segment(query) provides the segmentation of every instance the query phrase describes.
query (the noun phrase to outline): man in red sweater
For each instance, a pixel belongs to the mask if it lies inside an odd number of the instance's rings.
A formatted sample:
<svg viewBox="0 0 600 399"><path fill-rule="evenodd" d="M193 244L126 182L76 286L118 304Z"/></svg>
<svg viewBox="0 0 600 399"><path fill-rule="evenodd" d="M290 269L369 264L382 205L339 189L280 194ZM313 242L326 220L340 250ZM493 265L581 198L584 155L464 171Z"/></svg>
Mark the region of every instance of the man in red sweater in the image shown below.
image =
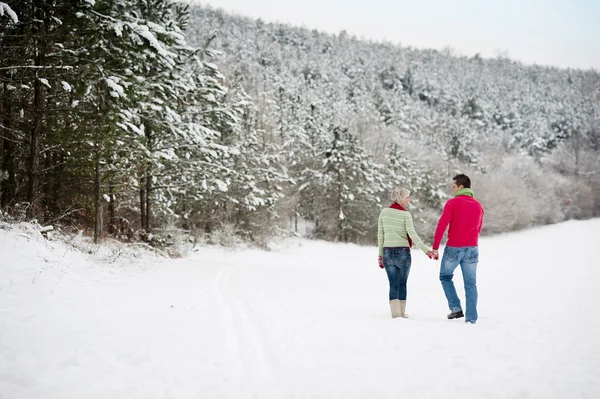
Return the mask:
<svg viewBox="0 0 600 399"><path fill-rule="evenodd" d="M434 238L433 248L429 255L435 259L439 258L438 249L448 224L448 238L441 263L440 272L440 280L449 305L450 312L447 317L451 319L465 317L452 279L455 270L460 264L463 276L466 298L466 322L473 324L478 320L477 303L478 295L476 283L476 273L478 261L478 239L482 228L484 213L481 203L474 198L469 177L463 174L458 174L453 178L452 187L454 197L447 202L438 223Z"/></svg>

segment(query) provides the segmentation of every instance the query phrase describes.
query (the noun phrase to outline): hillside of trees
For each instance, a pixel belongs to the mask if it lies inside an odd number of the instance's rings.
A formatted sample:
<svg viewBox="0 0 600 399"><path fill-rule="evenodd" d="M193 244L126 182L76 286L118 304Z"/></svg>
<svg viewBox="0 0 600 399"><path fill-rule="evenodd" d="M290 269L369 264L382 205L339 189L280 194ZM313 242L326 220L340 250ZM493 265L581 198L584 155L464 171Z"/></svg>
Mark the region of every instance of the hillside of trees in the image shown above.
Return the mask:
<svg viewBox="0 0 600 399"><path fill-rule="evenodd" d="M475 195L486 207L485 233L491 234L575 218L600 216L600 75L597 71L528 66L506 58L457 57L450 51L420 50L398 44L364 41L343 32L335 35L232 15L207 7L186 5L172 0L26 0L0 3L0 204L4 220L28 219L86 230L98 240L107 236L165 244L176 231L222 243L234 236L262 245L272 236L298 233L329 240L372 244L376 238L376 218L382 206L389 206L388 193L395 185L411 188L417 229L427 242L449 192L451 177L459 171L471 175Z"/></svg>

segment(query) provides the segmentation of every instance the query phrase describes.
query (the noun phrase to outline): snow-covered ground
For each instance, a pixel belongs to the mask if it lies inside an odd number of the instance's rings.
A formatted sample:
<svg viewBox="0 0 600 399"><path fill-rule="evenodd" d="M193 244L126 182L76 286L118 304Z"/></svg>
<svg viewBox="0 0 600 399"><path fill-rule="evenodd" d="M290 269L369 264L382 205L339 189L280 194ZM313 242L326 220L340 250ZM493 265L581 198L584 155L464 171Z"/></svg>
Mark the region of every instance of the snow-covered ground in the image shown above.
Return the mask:
<svg viewBox="0 0 600 399"><path fill-rule="evenodd" d="M59 241L45 241L39 234L20 225L0 230L0 399L41 398L45 399L138 398L591 398L600 398L600 219L570 222L481 240L478 276L480 318L476 326L445 318L447 308L438 277L439 263L414 250L408 290L408 310L411 320L389 318L386 273L378 268L376 248L298 240L286 240L270 251L201 248L187 259L169 260L141 252L89 254ZM463 297L460 271L454 278Z"/></svg>

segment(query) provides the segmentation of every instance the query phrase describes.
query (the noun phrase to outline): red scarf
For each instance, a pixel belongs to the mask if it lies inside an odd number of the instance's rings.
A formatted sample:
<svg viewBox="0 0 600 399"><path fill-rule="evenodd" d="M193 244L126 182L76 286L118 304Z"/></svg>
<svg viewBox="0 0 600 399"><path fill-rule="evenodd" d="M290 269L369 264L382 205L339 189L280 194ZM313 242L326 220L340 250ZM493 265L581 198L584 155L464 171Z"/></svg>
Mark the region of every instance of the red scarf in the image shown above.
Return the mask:
<svg viewBox="0 0 600 399"><path fill-rule="evenodd" d="M399 204L395 203L393 203L390 207L390 208L399 210L404 211L406 211L406 209ZM412 240L408 234L407 232L408 243L409 241L409 247L412 247Z"/></svg>

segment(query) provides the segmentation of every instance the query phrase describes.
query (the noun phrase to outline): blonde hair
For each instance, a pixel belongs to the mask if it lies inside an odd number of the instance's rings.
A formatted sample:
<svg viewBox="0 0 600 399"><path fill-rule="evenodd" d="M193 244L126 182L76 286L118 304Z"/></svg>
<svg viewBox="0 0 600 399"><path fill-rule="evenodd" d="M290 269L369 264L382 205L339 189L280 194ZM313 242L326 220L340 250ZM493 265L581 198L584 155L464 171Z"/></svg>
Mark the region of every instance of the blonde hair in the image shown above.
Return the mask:
<svg viewBox="0 0 600 399"><path fill-rule="evenodd" d="M402 187L396 187L391 191L390 196L391 201L398 203L403 199L409 196L411 191L406 188Z"/></svg>

